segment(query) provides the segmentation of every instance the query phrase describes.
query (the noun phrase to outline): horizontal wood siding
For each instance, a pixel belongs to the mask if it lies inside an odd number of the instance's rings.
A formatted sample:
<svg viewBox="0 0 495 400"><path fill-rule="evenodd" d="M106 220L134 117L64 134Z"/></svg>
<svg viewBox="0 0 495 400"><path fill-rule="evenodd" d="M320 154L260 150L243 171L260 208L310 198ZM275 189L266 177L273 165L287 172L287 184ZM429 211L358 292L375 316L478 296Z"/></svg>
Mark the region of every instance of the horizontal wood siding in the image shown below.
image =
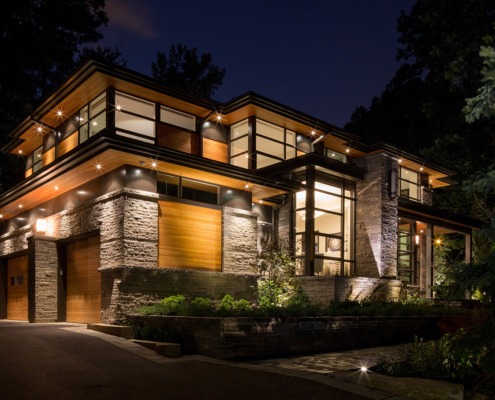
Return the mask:
<svg viewBox="0 0 495 400"><path fill-rule="evenodd" d="M184 130L178 127L174 127L162 124L157 124L157 144L163 147L191 154L198 155L199 153L199 135Z"/></svg>
<svg viewBox="0 0 495 400"><path fill-rule="evenodd" d="M7 319L18 320L28 320L28 256L22 256L8 260L7 265Z"/></svg>
<svg viewBox="0 0 495 400"><path fill-rule="evenodd" d="M73 149L78 146L78 133L77 131L64 139L59 143L58 155L59 157Z"/></svg>
<svg viewBox="0 0 495 400"><path fill-rule="evenodd" d="M91 237L67 245L67 258L66 319L68 322L89 323L100 322L101 300L101 278L98 270L100 262L100 244L99 237Z"/></svg>
<svg viewBox="0 0 495 400"><path fill-rule="evenodd" d="M55 160L55 147L50 148L50 149L43 153L42 158L42 165L45 166L51 163Z"/></svg>
<svg viewBox="0 0 495 400"><path fill-rule="evenodd" d="M221 211L213 209L173 202L160 202L159 235L159 266L167 268L190 268L215 271L221 271Z"/></svg>
<svg viewBox="0 0 495 400"><path fill-rule="evenodd" d="M211 139L203 138L203 157L206 158L225 163L229 162L228 161L228 146L226 143L222 143Z"/></svg>

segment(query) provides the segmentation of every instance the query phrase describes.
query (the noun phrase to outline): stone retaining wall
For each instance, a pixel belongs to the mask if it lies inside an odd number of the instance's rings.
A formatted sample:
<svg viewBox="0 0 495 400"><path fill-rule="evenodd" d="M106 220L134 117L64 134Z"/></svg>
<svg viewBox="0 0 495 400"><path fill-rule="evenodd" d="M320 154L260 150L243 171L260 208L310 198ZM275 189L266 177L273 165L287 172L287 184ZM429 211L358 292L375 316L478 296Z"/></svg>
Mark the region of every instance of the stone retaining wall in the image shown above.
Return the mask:
<svg viewBox="0 0 495 400"><path fill-rule="evenodd" d="M356 348L389 345L412 341L415 335L428 339L438 338L443 333L452 332L471 323L471 318L466 316L429 316L337 317L271 318L235 318L156 316L127 316L127 323L142 326L154 326L163 332L167 331L180 338L183 354L193 354L197 353L217 358L226 359L257 357L271 357L283 355L330 351L339 351Z"/></svg>
<svg viewBox="0 0 495 400"><path fill-rule="evenodd" d="M197 297L208 297L219 301L225 294L229 294L236 298L252 299L257 297L257 277L253 275L242 275L217 272L156 268L121 268L123 269L102 270L102 322L111 324L122 320L126 314L137 312L140 307L153 304L168 296L181 294L192 298Z"/></svg>

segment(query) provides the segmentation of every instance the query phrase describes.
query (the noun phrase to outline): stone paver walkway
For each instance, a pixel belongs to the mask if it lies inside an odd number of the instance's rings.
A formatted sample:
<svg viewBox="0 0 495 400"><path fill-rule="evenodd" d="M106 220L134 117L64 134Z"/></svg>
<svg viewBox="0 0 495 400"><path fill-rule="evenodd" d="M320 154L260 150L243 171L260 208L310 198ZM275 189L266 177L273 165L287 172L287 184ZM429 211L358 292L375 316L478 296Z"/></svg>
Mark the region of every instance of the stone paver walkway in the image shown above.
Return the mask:
<svg viewBox="0 0 495 400"><path fill-rule="evenodd" d="M304 356L298 356L257 361L253 362L256 364L276 368L283 368L325 374L346 371L359 371L362 367L369 368L376 365L378 359L382 356L392 357L394 359L398 359L405 345L398 345L394 346L388 346L353 350L340 352L326 353Z"/></svg>

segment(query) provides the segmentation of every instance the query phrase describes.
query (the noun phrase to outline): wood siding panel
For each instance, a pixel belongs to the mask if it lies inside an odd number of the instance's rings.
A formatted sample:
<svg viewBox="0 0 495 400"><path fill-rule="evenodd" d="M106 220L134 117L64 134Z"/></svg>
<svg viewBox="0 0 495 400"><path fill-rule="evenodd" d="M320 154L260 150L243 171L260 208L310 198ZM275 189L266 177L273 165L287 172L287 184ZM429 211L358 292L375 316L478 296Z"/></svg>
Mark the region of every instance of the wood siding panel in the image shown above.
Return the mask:
<svg viewBox="0 0 495 400"><path fill-rule="evenodd" d="M59 143L58 155L59 157L65 154L76 147L77 147L78 143L78 133L77 131L64 139Z"/></svg>
<svg viewBox="0 0 495 400"><path fill-rule="evenodd" d="M89 323L96 323L100 322L101 306L101 277L98 271L100 260L100 244L99 237L91 237L67 245L67 258L66 319L68 322Z"/></svg>
<svg viewBox="0 0 495 400"><path fill-rule="evenodd" d="M7 319L18 320L28 320L28 256L22 256L8 260L7 265Z"/></svg>
<svg viewBox="0 0 495 400"><path fill-rule="evenodd" d="M199 153L199 135L184 130L178 127L174 127L162 124L157 124L157 145L167 148L191 154L198 155Z"/></svg>
<svg viewBox="0 0 495 400"><path fill-rule="evenodd" d="M228 144L220 142L205 138L203 138L203 157L206 158L225 163L229 162L228 161Z"/></svg>
<svg viewBox="0 0 495 400"><path fill-rule="evenodd" d="M33 172L32 168L30 168L26 170L25 173L25 178L26 178L32 175Z"/></svg>
<svg viewBox="0 0 495 400"><path fill-rule="evenodd" d="M215 271L221 271L221 211L214 209L172 202L159 202L160 209L159 228L159 266L169 268L191 268Z"/></svg>
<svg viewBox="0 0 495 400"><path fill-rule="evenodd" d="M45 166L51 163L55 160L55 147L53 147L42 154L42 165Z"/></svg>

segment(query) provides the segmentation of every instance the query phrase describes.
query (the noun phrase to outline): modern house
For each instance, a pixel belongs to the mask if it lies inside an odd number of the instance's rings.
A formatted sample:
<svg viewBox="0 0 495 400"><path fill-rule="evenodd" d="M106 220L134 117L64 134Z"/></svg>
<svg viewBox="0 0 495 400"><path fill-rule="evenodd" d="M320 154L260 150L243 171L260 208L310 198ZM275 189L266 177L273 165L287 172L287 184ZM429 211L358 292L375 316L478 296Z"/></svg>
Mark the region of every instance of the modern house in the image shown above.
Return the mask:
<svg viewBox="0 0 495 400"><path fill-rule="evenodd" d="M444 235L459 234L465 237L465 258L470 260L473 221L432 208L432 190L451 184L451 172L385 144L363 145L355 135L254 93L247 93L224 104L160 85L147 77L122 68L87 62L70 77L11 133L11 141L2 149L25 159L25 180L0 196L0 318L32 321L114 322L139 306L175 293L219 298L225 294L247 298L255 294L257 277L253 264L263 244L275 238L291 243L303 286L312 302L373 296L394 299L405 285L432 297L434 242Z"/></svg>

